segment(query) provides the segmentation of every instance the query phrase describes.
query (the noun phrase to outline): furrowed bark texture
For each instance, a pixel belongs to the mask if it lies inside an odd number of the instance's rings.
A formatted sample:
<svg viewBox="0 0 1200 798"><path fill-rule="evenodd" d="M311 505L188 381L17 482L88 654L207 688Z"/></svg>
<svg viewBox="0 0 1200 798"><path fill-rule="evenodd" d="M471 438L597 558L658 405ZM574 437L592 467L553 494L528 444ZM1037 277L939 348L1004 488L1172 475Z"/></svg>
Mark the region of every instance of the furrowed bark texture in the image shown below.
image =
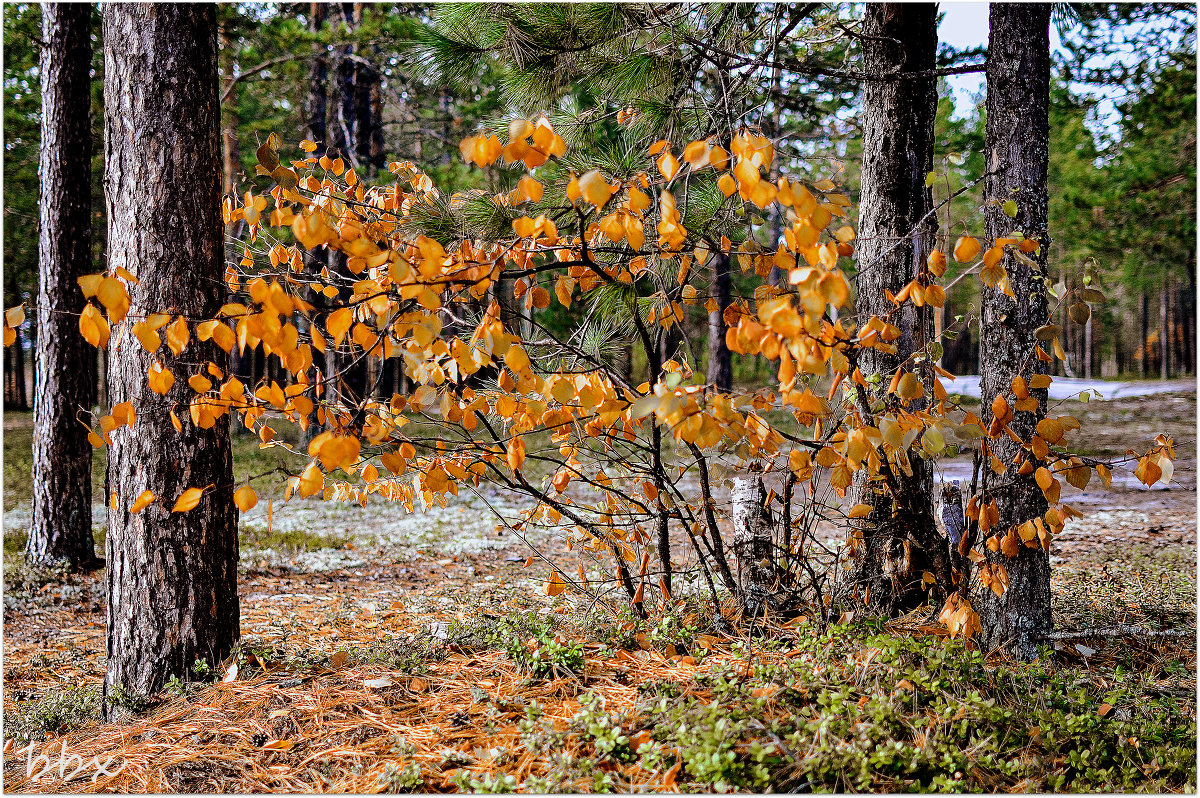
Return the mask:
<svg viewBox="0 0 1200 798"><path fill-rule="evenodd" d="M76 278L91 271L91 140L90 121L91 7L87 4L52 4L42 6L43 44L40 59L42 98L40 177L39 291L35 356L40 377L39 394L34 405L33 468L33 515L27 547L28 560L43 566L65 562L76 568L90 566L96 561L91 519L91 473L92 451L82 414L90 410L96 376L93 349L79 333L78 318L86 303Z"/></svg>
<svg viewBox="0 0 1200 798"><path fill-rule="evenodd" d="M862 322L875 315L896 325L901 331L895 355L871 349L860 355L859 366L865 378L880 377L871 400L895 401L885 393L894 371L903 364L906 371L917 371L909 357L924 347L933 334L933 309L906 304L898 310L884 292L896 293L918 275L932 246L937 224L934 216L921 223L932 206L932 193L924 182L933 165L933 137L937 98L934 78L867 82L864 86L864 145L858 242L857 314ZM870 504L876 509L863 521L852 575L869 611L889 614L923 603L922 574L930 570L948 586L948 560L944 539L937 533L933 509L932 473L923 460L913 454L911 476L895 471L901 495L892 498L879 492L881 482L868 483L866 470L858 472L853 491L856 503ZM936 5L927 3L887 3L866 5L862 45L865 70L874 74L931 70L936 66Z"/></svg>
<svg viewBox="0 0 1200 798"><path fill-rule="evenodd" d="M209 361L224 370L229 357L211 341L199 342L193 326L188 347L176 358L165 345L151 355L131 333L131 320L159 310L192 319L215 318L223 299L220 110L217 89L216 6L196 4L111 4L104 7L107 196L111 268L125 267L141 281L131 287L130 319L116 326L110 343L109 374L113 403L132 401L138 415L135 427L113 432L107 479L115 498L108 512L108 605L106 701L118 687L142 696L157 691L170 676L190 677L199 658L213 666L228 654L239 634L237 510L232 500L233 482L228 414L207 430L192 424L187 378ZM156 361L174 373L175 384L163 397L148 388L147 370ZM186 488L208 486L198 506L189 512L169 512ZM146 489L159 499L134 516L127 508ZM183 431L176 432L169 413L177 412Z"/></svg>
<svg viewBox="0 0 1200 798"><path fill-rule="evenodd" d="M997 171L985 180L985 217L988 240L1019 230L1043 243L1039 251L1031 255L1035 268L1009 254L1004 262L1015 299L985 285L982 290L981 391L985 426L991 422L991 404L998 394L1013 402L1011 384L1013 377L1047 373L1047 364L1036 358L1034 330L1050 320L1043 276L1046 272L1048 209L1047 173L1048 163L1049 4L996 3L991 6L985 132L989 171ZM1005 566L1010 582L1002 597L985 590L979 610L985 646L1005 646L1015 655L1029 660L1036 656L1036 636L1051 632L1049 552L1039 545L1035 548L1022 546L1014 559L980 546L990 561ZM994 481L1001 531L1046 513L1047 503L1032 474L1020 477L1012 460L1020 447L1004 434L993 443L994 453L1008 470ZM1046 412L1047 390L1029 391L1038 401L1037 412L1017 412L1010 428L1023 440L1029 440ZM1000 205L1010 199L1019 205L1015 220L1005 214Z"/></svg>

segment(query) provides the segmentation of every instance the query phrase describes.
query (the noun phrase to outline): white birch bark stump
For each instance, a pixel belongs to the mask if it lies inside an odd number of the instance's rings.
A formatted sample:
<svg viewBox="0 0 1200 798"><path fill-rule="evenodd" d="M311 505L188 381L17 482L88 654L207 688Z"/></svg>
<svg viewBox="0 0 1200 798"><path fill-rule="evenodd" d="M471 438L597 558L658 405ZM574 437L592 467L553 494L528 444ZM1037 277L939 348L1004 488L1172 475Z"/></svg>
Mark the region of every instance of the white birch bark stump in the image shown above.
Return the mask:
<svg viewBox="0 0 1200 798"><path fill-rule="evenodd" d="M766 493L761 474L751 473L733 478L731 493L731 514L737 583L746 616L753 618L765 615L775 582L773 559L773 524L769 510L765 507Z"/></svg>

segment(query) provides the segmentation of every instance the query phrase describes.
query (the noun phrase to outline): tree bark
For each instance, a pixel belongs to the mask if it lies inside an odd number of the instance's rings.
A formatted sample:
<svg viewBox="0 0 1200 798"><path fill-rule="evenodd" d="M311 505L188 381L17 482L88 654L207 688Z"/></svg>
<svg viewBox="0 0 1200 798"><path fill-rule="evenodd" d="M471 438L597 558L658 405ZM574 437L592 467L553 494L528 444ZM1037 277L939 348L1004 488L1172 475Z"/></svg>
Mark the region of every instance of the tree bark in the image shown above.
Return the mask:
<svg viewBox="0 0 1200 798"><path fill-rule="evenodd" d="M306 105L308 138L318 146L313 154L317 157L324 155L327 149L327 88L327 64L324 47L318 43L314 42L309 64L308 93ZM309 30L314 36L319 34L324 23L327 8L324 3L312 2L310 6L308 21Z"/></svg>
<svg viewBox="0 0 1200 798"><path fill-rule="evenodd" d="M991 422L993 398L1003 394L1012 403L1011 383L1014 377L1047 373L1047 364L1035 357L1035 330L1050 319L1044 279L1049 241L1047 173L1048 164L1049 30L1050 4L995 3L991 6L985 132L989 174L985 181L985 220L989 241L1019 229L1042 244L1032 256L1033 267L1009 254L1004 261L1015 300L994 288L982 287L982 336L981 391L985 426ZM992 566L1003 565L1009 577L1008 588L1000 597L990 590L983 591L979 610L985 646L1004 646L1011 654L1028 660L1037 656L1037 636L1052 631L1048 539L1044 547L1035 536L1033 549L1022 544L1013 558L980 546ZM1021 447L1003 433L990 445L1006 471L993 481L999 487L988 498L995 498L1000 515L996 533L1003 534L1019 524L1045 514L1048 504L1032 473L1022 476L1013 460ZM1030 390L1039 403L1036 412L1017 412L1009 427L1024 441L1030 440L1046 412L1047 390ZM1011 220L1002 210L1002 202L1012 199L1018 204L1018 216Z"/></svg>
<svg viewBox="0 0 1200 798"><path fill-rule="evenodd" d="M733 385L732 354L727 344L726 337L727 326L724 319L724 314L732 301L732 281L729 256L725 253L717 253L714 257L714 272L712 294L717 306L709 313L708 324L708 345L707 382L719 392L731 392Z"/></svg>
<svg viewBox="0 0 1200 798"><path fill-rule="evenodd" d="M240 156L238 134L239 119L237 105L237 90L230 92L223 104L222 116L223 162L223 195L237 198L238 173L240 166ZM227 31L223 25L220 34L222 49L227 51L231 46L231 41ZM234 77L231 63L226 75L226 87L233 85Z"/></svg>
<svg viewBox="0 0 1200 798"><path fill-rule="evenodd" d="M1141 336L1139 344L1140 359L1139 364L1139 372L1142 379L1147 378L1149 371L1149 299L1144 287L1140 294L1139 303L1140 330Z"/></svg>
<svg viewBox="0 0 1200 798"><path fill-rule="evenodd" d="M208 361L225 370L228 355L212 341L200 342L193 330L188 347L176 358L164 347L152 354L142 349L127 320L115 326L110 344L110 388L113 402L132 401L138 415L134 428L113 432L107 479L117 498L108 512L108 589L107 672L104 684L106 716L115 717L114 693L152 694L171 676L192 677L198 659L214 666L229 653L239 634L237 509L232 500L233 481L228 414L207 430L191 424L187 378ZM131 286L131 319L166 310L192 320L215 318L223 300L220 106L218 96L216 7L202 4L111 4L104 7L106 138L106 184L111 268L125 267L140 280ZM171 370L177 379L166 395L155 394L147 385L148 367L156 362ZM198 506L189 512L170 512L182 492L191 487L206 488ZM151 490L158 499L135 516L127 509L144 490ZM183 429L175 431L170 415L175 409Z"/></svg>
<svg viewBox="0 0 1200 798"><path fill-rule="evenodd" d="M26 553L30 561L43 566L67 562L73 569L97 565L92 531L91 448L82 414L90 410L96 376L92 348L81 336L76 322L86 303L76 278L91 271L91 134L90 125L91 7L87 4L53 4L43 5L40 65L42 97L41 142L39 178L41 188L39 245L38 346L34 352L42 377L41 394L34 408L33 461L33 512Z"/></svg>
<svg viewBox="0 0 1200 798"><path fill-rule="evenodd" d="M884 292L897 293L921 273L937 229L931 189L924 182L933 165L933 136L937 103L936 82L932 77L865 84L863 106L863 160L858 245L857 312L861 322L874 315L890 320L902 331L894 355L872 349L862 352L858 364L865 378L879 377L869 402L894 402L885 392L892 375L899 366L914 371L911 355L922 350L933 334L933 309L907 304L897 310ZM930 570L949 583L947 548L935 525L932 472L920 457L910 457L913 475L894 474L901 494L893 497L879 492L864 469L858 473L852 494L856 501L876 508L861 524L862 540L857 542L853 576L869 611L888 614L921 604L925 599L921 575ZM932 70L936 65L936 5L927 3L885 3L866 6L862 44L865 69L874 74Z"/></svg>
<svg viewBox="0 0 1200 798"><path fill-rule="evenodd" d="M754 472L734 477L731 488L731 518L738 590L742 600L744 614L748 618L760 618L768 612L775 579L773 532L773 521L765 505L767 497L761 474Z"/></svg>
<svg viewBox="0 0 1200 798"><path fill-rule="evenodd" d="M372 176L384 166L383 158L382 123L380 116L382 107L381 80L379 72L375 67L359 61L355 64L354 85L355 121L354 136L357 161L366 176ZM355 3L355 27L361 26L363 19L364 3Z"/></svg>
<svg viewBox="0 0 1200 798"><path fill-rule="evenodd" d="M1169 317L1169 277L1164 276L1160 296L1159 364L1160 368L1160 379L1166 381L1170 375L1170 353L1171 347Z"/></svg>
<svg viewBox="0 0 1200 798"><path fill-rule="evenodd" d="M1085 323L1083 332L1084 346L1084 373L1085 379L1091 380L1093 376L1093 362L1094 358L1093 335L1093 325L1095 317L1093 312Z"/></svg>

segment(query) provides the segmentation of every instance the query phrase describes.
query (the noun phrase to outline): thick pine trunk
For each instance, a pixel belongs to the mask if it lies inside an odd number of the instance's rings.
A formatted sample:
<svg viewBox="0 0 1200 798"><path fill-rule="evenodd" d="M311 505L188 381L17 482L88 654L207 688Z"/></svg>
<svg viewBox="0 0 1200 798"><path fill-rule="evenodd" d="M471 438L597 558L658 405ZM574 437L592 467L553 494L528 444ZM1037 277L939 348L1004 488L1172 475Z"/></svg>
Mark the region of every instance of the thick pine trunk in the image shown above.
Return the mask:
<svg viewBox="0 0 1200 798"><path fill-rule="evenodd" d="M92 451L82 414L90 410L95 380L94 353L79 333L76 319L86 303L76 278L91 271L91 136L90 123L91 7L86 4L52 4L43 6L40 66L42 95L41 144L39 175L41 188L39 249L38 346L35 351L42 390L34 409L33 462L33 514L27 548L29 561L44 565L66 562L78 569L96 564L91 515L91 473Z"/></svg>
<svg viewBox="0 0 1200 798"><path fill-rule="evenodd" d="M861 322L875 314L896 324L902 331L894 355L873 349L863 352L858 363L864 377L880 376L875 399L889 401L884 391L897 367L915 370L909 356L923 348L933 333L933 309L906 304L898 312L884 291L896 293L919 274L934 243L937 221L932 209L932 193L924 181L933 167L933 140L937 98L934 78L866 82L864 89L863 114L864 125L856 309ZM874 505L875 511L861 523L862 539L857 544L853 574L861 598L872 612L890 613L923 603L922 574L929 570L949 585L948 557L944 539L937 533L933 509L932 473L923 460L913 454L911 478L897 471L894 477L901 494L890 498L860 470L853 492L856 502ZM866 6L862 45L865 71L874 74L931 70L936 66L936 5L924 3L885 3Z"/></svg>
<svg viewBox="0 0 1200 798"><path fill-rule="evenodd" d="M991 404L998 394L1013 402L1012 378L1047 373L1048 364L1035 357L1035 330L1050 320L1045 286L1048 214L1047 168L1048 164L1049 22L1050 4L995 3L991 6L985 132L990 174L985 181L985 215L988 240L1020 230L1043 244L1032 256L1033 266L1008 254L1004 262L1015 299L989 287L982 288L982 340L981 391L985 426L991 422ZM1037 655L1037 637L1051 630L1049 551L1034 537L1032 548L1022 544L1014 558L981 546L991 564L1003 565L1009 575L1008 589L999 597L989 590L983 591L980 612L985 646L1005 646L1012 654L1029 660ZM1047 502L1032 473L1022 476L1013 460L1020 446L1003 434L992 444L995 455L1006 468L1005 474L990 477L999 511L998 534L1046 513ZM1037 412L1017 412L1010 426L1022 440L1029 441L1046 412L1047 390L1029 391L1038 401ZM1014 199L1019 209L1015 219L1007 217L1000 205Z"/></svg>
<svg viewBox="0 0 1200 798"><path fill-rule="evenodd" d="M164 346L155 354L145 352L126 321L115 326L110 345L110 386L113 403L131 401L138 413L134 428L113 432L107 479L117 498L108 515L108 605L106 701L118 690L144 695L158 691L170 676L191 677L198 659L214 665L228 654L239 634L237 509L232 501L233 482L228 414L207 431L191 424L187 378L208 361L225 370L229 357L211 341L199 342L193 329L188 347L176 358ZM104 8L106 136L106 182L111 268L125 267L141 280L131 287L130 319L166 309L192 320L215 317L223 301L220 117L215 6L196 4L112 4ZM147 386L147 369L155 361L170 369L177 379L164 397ZM198 506L189 512L170 512L179 496L190 487L207 488ZM134 516L127 508L143 490L151 490L159 499ZM169 415L174 409L183 425L177 433Z"/></svg>
<svg viewBox="0 0 1200 798"><path fill-rule="evenodd" d="M714 258L714 274L711 292L717 306L708 314L708 347L707 382L720 392L730 392L733 386L732 355L726 340L727 326L724 319L724 314L732 301L732 282L729 255L719 252Z"/></svg>

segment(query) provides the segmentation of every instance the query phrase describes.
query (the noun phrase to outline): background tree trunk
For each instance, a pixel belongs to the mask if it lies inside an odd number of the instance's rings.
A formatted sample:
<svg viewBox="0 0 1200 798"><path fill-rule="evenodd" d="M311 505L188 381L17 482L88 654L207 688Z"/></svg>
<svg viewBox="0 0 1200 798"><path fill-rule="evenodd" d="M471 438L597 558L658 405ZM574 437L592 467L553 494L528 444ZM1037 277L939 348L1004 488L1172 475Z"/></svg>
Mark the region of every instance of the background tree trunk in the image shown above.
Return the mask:
<svg viewBox="0 0 1200 798"><path fill-rule="evenodd" d="M1169 319L1169 277L1164 275L1160 297L1159 354L1160 380L1167 380L1170 376L1170 363L1171 341Z"/></svg>
<svg viewBox="0 0 1200 798"><path fill-rule="evenodd" d="M188 376L209 360L224 370L229 358L215 343L192 340L178 358L164 347L152 355L141 348L128 320L115 327L110 344L110 386L113 402L131 401L139 414L134 428L113 432L107 479L116 496L115 509L109 508L106 715L117 711L110 699L118 689L143 696L158 691L170 676L191 677L198 659L214 665L228 654L239 634L237 510L232 500L233 481L228 414L207 430L190 423ZM215 318L223 299L220 109L218 95L216 6L196 4L113 4L104 7L107 169L106 180L111 268L128 268L141 282L130 286L132 318L168 309L189 319ZM149 390L146 370L157 361L175 373L174 387L163 397ZM174 503L187 487L208 487L198 506L188 513L171 513ZM127 511L134 498L149 488L159 499L135 516ZM176 408L183 432L175 432L169 413Z"/></svg>
<svg viewBox="0 0 1200 798"><path fill-rule="evenodd" d="M1144 287L1140 294L1139 301L1140 338L1139 347L1140 356L1139 363L1140 378L1147 378L1149 371L1149 299Z"/></svg>
<svg viewBox="0 0 1200 798"><path fill-rule="evenodd" d="M986 150L990 174L985 181L985 217L988 240L1019 230L1043 243L1033 257L1035 268L1008 255L1004 262L1016 300L992 288L982 287L981 386L984 425L991 423L991 405L996 395L1005 395L1012 403L1011 382L1015 376L1047 373L1048 364L1036 358L1034 330L1050 319L1045 284L1048 241L1048 108L1050 72L1048 4L995 3L991 6L986 109ZM1015 655L1029 660L1037 656L1037 635L1051 631L1049 552L1034 538L1035 549L1023 545L1012 559L981 545L990 563L1005 566L1009 579L1008 589L999 598L990 590L983 591L980 612L985 646L1005 646ZM1008 470L992 481L1001 488L991 493L999 508L998 534L1044 514L1048 505L1032 474L1020 476L1013 461L1020 446L1003 434L992 443L994 454ZM1022 440L1029 441L1046 412L1047 390L1029 391L1038 401L1037 412L1017 412L1010 426ZM1010 220L1000 206L1010 198L1018 204L1018 216Z"/></svg>
<svg viewBox="0 0 1200 798"><path fill-rule="evenodd" d="M708 358L706 380L719 392L730 392L733 386L732 355L726 343L727 326L724 320L724 312L732 302L732 282L729 256L725 253L716 253L713 260L714 266L714 277L711 291L717 307L709 313L708 324Z"/></svg>
<svg viewBox="0 0 1200 798"><path fill-rule="evenodd" d="M327 147L327 88L327 64L324 47L314 42L309 64L308 94L306 103L308 138L317 144L314 156L319 157L325 154ZM326 4L314 2L310 4L308 23L309 32L318 36L324 23L326 14Z"/></svg>
<svg viewBox="0 0 1200 798"><path fill-rule="evenodd" d="M895 355L871 349L860 355L859 366L868 381L874 374L881 378L872 400L886 400L885 389L898 366L914 370L910 356L924 347L933 333L932 308L906 305L897 311L884 292L896 293L919 274L933 245L937 222L932 209L932 190L925 185L926 175L932 170L934 125L937 103L936 82L932 77L899 81L870 81L864 87L863 116L864 120L856 309L861 322L873 315L887 317L902 330ZM870 611L889 613L924 602L922 572L938 570L932 565L946 545L936 531L931 471L919 457L913 456L911 477L895 474L903 495L888 498L866 481L867 470L860 471L852 493L857 503L872 504L876 509L863 523L852 574ZM862 45L865 71L875 74L930 70L936 67L936 5L927 3L885 3L866 6ZM893 514L893 499L901 512ZM939 561L949 563L944 553Z"/></svg>
<svg viewBox="0 0 1200 798"><path fill-rule="evenodd" d="M80 335L77 323L85 302L76 278L91 271L91 134L90 125L91 7L87 4L52 4L42 6L42 46L40 60L42 103L39 177L41 189L39 249L38 342L34 355L39 362L43 390L34 408L33 461L33 513L26 553L31 562L48 565L65 561L75 568L92 566L96 560L92 529L91 448L81 414L90 410L96 377L93 348Z"/></svg>

